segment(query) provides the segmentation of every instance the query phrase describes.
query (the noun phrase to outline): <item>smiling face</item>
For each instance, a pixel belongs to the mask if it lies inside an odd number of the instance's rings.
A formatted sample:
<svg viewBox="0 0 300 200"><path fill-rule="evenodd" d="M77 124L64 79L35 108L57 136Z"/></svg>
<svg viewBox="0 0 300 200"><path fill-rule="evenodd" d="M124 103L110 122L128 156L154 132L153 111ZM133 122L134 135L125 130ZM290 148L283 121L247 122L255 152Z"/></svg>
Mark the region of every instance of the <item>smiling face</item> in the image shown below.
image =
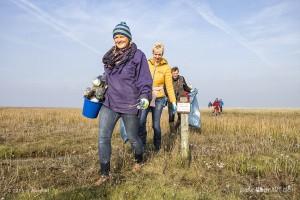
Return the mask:
<svg viewBox="0 0 300 200"><path fill-rule="evenodd" d="M115 35L114 40L115 44L118 49L122 49L128 46L129 44L129 39L125 36L118 34L119 35Z"/></svg>
<svg viewBox="0 0 300 200"><path fill-rule="evenodd" d="M155 49L153 51L153 58L155 62L156 63L160 63L160 62L162 59L162 51Z"/></svg>

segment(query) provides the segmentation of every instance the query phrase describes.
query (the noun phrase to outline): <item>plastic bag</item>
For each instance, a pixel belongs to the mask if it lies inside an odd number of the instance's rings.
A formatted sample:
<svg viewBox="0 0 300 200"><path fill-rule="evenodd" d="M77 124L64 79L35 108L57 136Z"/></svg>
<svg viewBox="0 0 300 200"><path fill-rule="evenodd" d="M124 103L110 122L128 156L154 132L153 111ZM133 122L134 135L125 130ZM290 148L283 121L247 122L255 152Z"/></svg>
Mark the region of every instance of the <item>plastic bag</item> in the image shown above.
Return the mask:
<svg viewBox="0 0 300 200"><path fill-rule="evenodd" d="M198 91L195 87L189 94L190 98L191 106L190 112L188 116L188 122L190 126L197 128L201 128L201 118L199 106L197 98Z"/></svg>

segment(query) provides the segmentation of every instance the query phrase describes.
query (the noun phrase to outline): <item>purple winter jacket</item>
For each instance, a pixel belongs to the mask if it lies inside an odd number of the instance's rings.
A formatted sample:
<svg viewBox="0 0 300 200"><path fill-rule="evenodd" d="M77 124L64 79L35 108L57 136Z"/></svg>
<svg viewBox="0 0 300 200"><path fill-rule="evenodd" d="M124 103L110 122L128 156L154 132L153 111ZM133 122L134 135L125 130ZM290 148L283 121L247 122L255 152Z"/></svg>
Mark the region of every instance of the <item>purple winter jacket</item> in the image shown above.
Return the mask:
<svg viewBox="0 0 300 200"><path fill-rule="evenodd" d="M108 84L108 87L105 96L105 100L103 104L114 111L114 112L130 114L137 114L138 110L136 105L141 98L145 98L150 101L152 97L152 79L148 64L145 55L141 50L137 49L136 53L132 59L122 66L117 66L111 69L104 67L105 72L106 76L106 80Z"/></svg>

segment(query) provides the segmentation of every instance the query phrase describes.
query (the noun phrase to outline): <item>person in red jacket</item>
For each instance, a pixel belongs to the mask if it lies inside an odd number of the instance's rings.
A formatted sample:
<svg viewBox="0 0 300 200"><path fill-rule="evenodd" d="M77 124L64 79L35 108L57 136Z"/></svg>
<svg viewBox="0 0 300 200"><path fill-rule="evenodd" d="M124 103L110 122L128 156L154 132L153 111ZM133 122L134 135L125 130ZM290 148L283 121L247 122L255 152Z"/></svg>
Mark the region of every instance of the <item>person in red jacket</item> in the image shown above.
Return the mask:
<svg viewBox="0 0 300 200"><path fill-rule="evenodd" d="M214 114L216 115L220 114L220 103L218 99L219 98L216 98L212 105L213 105L214 109Z"/></svg>

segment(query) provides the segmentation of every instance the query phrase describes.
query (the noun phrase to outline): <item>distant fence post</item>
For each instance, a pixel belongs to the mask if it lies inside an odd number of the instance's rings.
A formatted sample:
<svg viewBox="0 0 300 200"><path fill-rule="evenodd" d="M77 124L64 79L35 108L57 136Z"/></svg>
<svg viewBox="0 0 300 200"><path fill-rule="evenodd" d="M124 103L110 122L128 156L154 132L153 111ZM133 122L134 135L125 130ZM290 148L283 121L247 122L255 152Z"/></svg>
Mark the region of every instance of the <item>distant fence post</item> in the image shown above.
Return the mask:
<svg viewBox="0 0 300 200"><path fill-rule="evenodd" d="M184 160L188 160L190 158L189 139L189 129L188 118L188 114L190 111L190 105L189 101L187 97L180 97L180 101L177 104L177 112L180 113L181 113L181 123L180 127L181 141L181 155Z"/></svg>

